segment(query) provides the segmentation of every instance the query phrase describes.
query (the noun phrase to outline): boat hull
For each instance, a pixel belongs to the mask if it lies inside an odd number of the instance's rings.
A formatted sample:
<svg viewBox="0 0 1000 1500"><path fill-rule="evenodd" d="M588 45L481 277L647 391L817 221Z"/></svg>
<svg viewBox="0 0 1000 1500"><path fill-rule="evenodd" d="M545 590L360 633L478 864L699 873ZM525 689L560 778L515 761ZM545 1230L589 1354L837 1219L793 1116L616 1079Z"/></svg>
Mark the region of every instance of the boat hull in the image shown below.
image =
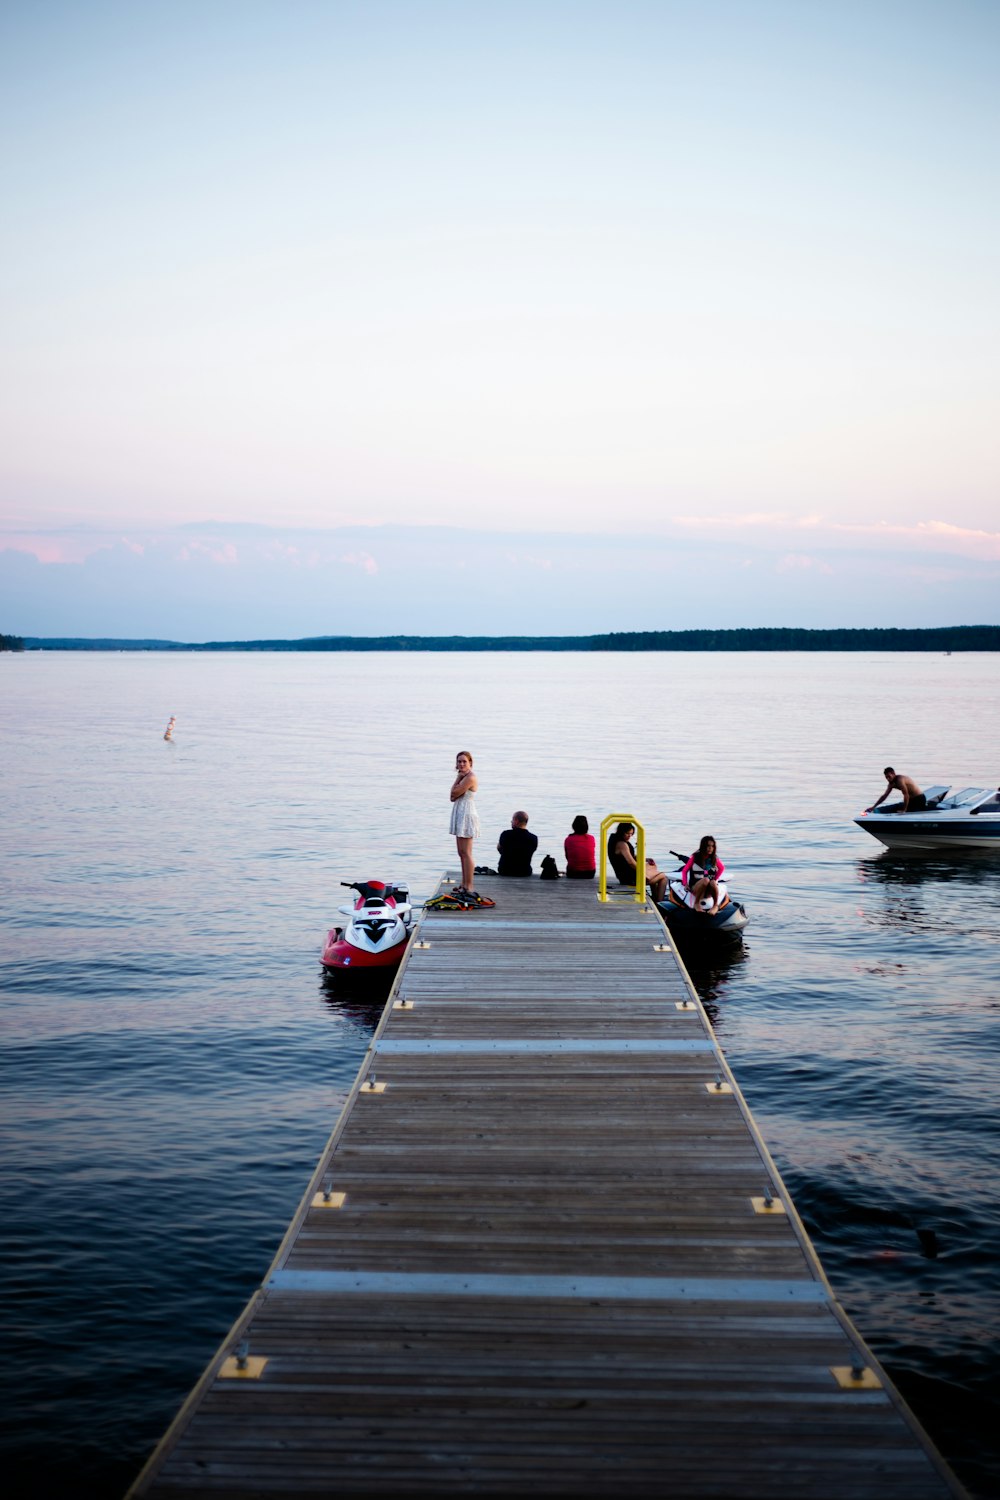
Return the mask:
<svg viewBox="0 0 1000 1500"><path fill-rule="evenodd" d="M397 969L405 951L408 938L381 952L372 953L356 947L344 939L338 930L334 929L328 935L328 940L321 957L322 966L331 971L359 973L391 974Z"/></svg>
<svg viewBox="0 0 1000 1500"><path fill-rule="evenodd" d="M856 825L889 848L907 850L960 849L1000 849L1000 819L994 816L979 818L968 814L955 817L925 817L919 814L899 814L895 815L871 815L855 819Z"/></svg>

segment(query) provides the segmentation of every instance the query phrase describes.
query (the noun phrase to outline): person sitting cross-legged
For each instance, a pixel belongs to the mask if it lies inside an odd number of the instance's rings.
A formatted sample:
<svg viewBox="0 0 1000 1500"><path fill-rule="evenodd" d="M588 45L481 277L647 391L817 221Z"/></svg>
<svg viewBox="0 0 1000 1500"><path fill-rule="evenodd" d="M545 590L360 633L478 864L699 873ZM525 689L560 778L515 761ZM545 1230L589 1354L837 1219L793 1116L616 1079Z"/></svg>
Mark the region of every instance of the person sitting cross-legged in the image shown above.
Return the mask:
<svg viewBox="0 0 1000 1500"><path fill-rule="evenodd" d="M681 881L690 893L695 910L714 916L719 907L720 895L718 883L724 872L725 866L717 854L717 847L715 838L706 834L701 840L695 854L691 856L682 868Z"/></svg>

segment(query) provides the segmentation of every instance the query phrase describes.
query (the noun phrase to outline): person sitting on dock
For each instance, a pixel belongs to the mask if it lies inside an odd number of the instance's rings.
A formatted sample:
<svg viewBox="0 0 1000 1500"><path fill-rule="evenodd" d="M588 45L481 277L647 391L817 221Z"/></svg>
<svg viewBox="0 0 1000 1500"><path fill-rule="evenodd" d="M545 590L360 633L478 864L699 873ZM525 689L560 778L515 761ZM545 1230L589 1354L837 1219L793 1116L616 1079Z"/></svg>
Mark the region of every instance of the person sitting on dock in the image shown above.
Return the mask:
<svg viewBox="0 0 1000 1500"><path fill-rule="evenodd" d="M537 836L527 830L528 814L522 810L513 814L510 828L501 833L497 847L499 854L498 875L506 877L528 877L532 876L531 861L538 844Z"/></svg>
<svg viewBox="0 0 1000 1500"><path fill-rule="evenodd" d="M607 850L609 861L620 883L626 886L637 886L637 865L635 849L631 842L635 829L631 823L619 823L613 833L609 836ZM663 900L666 892L667 876L660 871L654 860L646 858L646 882L655 902Z"/></svg>
<svg viewBox="0 0 1000 1500"><path fill-rule="evenodd" d="M889 765L883 772L887 782L886 789L873 805L865 809L866 815L872 812L895 790L902 794L903 800L901 805L894 805L885 809L886 813L901 813L923 811L927 807L926 796L912 778L896 771Z"/></svg>
<svg viewBox="0 0 1000 1500"><path fill-rule="evenodd" d="M566 877L570 879L594 879L596 872L596 848L594 836L589 833L589 821L584 815L579 815L573 819L571 834L567 836L564 842L564 851L566 859Z"/></svg>
<svg viewBox="0 0 1000 1500"><path fill-rule="evenodd" d="M725 869L723 862L718 858L716 841L713 836L707 835L702 837L697 850L681 868L681 881L691 896L694 909L707 915L713 915L718 911L720 895L718 883Z"/></svg>

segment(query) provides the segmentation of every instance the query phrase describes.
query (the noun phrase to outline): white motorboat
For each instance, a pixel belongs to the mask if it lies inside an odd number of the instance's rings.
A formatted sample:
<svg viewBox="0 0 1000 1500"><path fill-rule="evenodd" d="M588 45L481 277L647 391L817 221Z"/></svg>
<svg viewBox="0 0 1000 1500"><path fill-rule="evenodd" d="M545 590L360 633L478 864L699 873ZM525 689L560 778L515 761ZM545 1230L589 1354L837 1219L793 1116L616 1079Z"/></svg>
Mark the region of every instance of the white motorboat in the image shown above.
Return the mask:
<svg viewBox="0 0 1000 1500"><path fill-rule="evenodd" d="M954 847L1000 849L1000 791L977 788L952 789L949 785L930 787L925 794L926 806L918 811L902 812L902 803L890 804L855 818L857 825L891 849L941 849Z"/></svg>

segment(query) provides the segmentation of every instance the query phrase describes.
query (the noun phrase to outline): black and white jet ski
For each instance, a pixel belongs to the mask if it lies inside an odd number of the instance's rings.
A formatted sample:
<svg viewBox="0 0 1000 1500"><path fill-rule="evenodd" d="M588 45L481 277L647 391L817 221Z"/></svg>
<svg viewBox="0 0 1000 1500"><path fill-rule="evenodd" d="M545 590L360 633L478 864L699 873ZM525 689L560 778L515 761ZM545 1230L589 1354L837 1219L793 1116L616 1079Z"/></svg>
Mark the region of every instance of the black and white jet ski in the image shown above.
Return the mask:
<svg viewBox="0 0 1000 1500"><path fill-rule="evenodd" d="M711 913L712 901L708 897L697 905L688 887L681 881L681 871L679 870L669 879L665 899L657 904L673 934L679 938L701 938L738 937L749 921L744 905L730 897L725 879L718 880L719 900L718 910ZM685 864L688 857L671 850L673 855Z"/></svg>

